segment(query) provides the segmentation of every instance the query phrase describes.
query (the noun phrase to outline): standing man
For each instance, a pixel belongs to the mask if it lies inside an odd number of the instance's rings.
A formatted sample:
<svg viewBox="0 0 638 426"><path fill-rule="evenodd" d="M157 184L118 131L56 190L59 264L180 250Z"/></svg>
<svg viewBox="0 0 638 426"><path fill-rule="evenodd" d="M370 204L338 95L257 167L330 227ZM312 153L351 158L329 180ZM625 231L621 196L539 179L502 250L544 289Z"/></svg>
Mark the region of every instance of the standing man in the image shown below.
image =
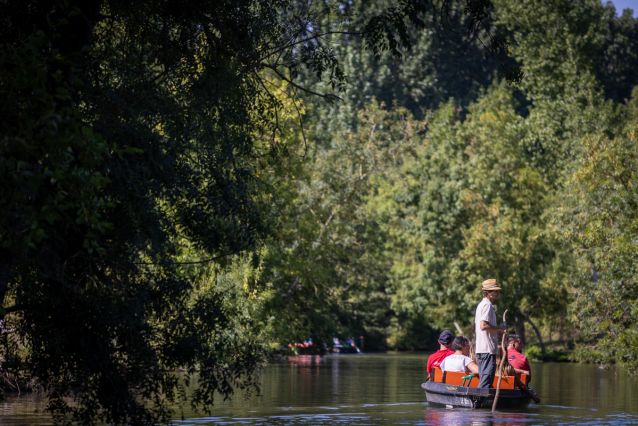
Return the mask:
<svg viewBox="0 0 638 426"><path fill-rule="evenodd" d="M495 279L488 279L483 281L481 289L484 297L477 307L475 315L476 354L479 371L479 388L490 388L496 372L496 357L498 350L498 335L506 330L505 326L498 326L497 322L495 309L493 304L500 296L501 288Z"/></svg>

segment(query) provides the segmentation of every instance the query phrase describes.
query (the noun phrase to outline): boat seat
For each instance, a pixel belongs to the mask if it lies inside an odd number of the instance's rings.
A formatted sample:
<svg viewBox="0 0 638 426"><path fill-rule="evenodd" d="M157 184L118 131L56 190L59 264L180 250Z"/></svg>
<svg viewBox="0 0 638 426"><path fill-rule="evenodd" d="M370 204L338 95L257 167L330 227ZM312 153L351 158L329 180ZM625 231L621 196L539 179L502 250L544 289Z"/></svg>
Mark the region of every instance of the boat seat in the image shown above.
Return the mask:
<svg viewBox="0 0 638 426"><path fill-rule="evenodd" d="M443 383L455 386L464 386L474 388L478 387L479 380L478 376L472 377L470 380L462 378L468 375L465 373L448 371L444 372L438 367L434 367L433 372L433 382ZM516 376L503 376L501 382L500 389L515 389L516 385L516 380L523 384L527 384L528 375L517 374ZM492 386L493 388L497 387L499 377L495 376Z"/></svg>

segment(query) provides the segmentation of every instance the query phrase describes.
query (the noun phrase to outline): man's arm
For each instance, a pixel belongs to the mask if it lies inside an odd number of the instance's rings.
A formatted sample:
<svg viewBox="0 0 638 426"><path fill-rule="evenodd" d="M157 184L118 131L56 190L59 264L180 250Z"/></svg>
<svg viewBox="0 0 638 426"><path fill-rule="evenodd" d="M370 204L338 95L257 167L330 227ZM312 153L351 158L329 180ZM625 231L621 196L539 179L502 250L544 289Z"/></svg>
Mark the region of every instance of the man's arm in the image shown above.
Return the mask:
<svg viewBox="0 0 638 426"><path fill-rule="evenodd" d="M505 331L506 330L506 326L493 326L487 321L481 321L480 324L480 328L482 331L486 331L494 333L501 333Z"/></svg>

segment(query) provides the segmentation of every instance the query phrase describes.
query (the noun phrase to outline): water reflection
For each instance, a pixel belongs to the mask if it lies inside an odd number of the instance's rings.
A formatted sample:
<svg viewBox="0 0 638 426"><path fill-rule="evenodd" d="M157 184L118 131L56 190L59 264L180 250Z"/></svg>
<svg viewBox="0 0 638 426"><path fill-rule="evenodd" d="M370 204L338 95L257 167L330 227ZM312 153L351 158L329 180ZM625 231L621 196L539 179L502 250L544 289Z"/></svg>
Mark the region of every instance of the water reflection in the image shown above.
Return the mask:
<svg viewBox="0 0 638 426"><path fill-rule="evenodd" d="M497 424L500 426L517 426L526 425L539 419L532 414L523 412L513 412L509 413L503 412L497 412L493 413L488 410L452 409L429 407L425 412L424 420L426 425L436 426L441 425L491 426Z"/></svg>
<svg viewBox="0 0 638 426"><path fill-rule="evenodd" d="M25 394L21 396L10 396L5 400L0 402L0 425L4 426L7 425L48 425L52 424L51 419L46 410L46 400L35 394Z"/></svg>
<svg viewBox="0 0 638 426"><path fill-rule="evenodd" d="M326 361L326 358L319 355L298 355L294 356L288 356L287 359L288 363L301 366L309 366L318 365Z"/></svg>

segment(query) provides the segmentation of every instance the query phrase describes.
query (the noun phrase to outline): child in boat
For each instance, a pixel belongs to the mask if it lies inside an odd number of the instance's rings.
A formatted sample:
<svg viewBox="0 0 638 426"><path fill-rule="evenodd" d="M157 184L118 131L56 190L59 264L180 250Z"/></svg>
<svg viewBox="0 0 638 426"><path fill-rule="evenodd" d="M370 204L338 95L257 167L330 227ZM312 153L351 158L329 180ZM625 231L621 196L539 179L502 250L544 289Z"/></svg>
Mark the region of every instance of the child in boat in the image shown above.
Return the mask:
<svg viewBox="0 0 638 426"><path fill-rule="evenodd" d="M426 370L428 375L431 375L434 367L440 367L442 361L447 357L454 354L454 350L450 349L454 336L449 330L443 330L439 336L438 341L440 348L438 351L430 355L427 360Z"/></svg>
<svg viewBox="0 0 638 426"><path fill-rule="evenodd" d="M440 366L441 370L446 371L452 371L478 374L478 365L469 357L470 349L469 340L463 336L457 336L453 341L451 346L455 353L445 358Z"/></svg>
<svg viewBox="0 0 638 426"><path fill-rule="evenodd" d="M515 372L528 375L528 384L531 380L531 369L527 357L522 354L523 345L521 340L518 335L513 334L508 336L507 341L507 346L508 362L513 368Z"/></svg>

